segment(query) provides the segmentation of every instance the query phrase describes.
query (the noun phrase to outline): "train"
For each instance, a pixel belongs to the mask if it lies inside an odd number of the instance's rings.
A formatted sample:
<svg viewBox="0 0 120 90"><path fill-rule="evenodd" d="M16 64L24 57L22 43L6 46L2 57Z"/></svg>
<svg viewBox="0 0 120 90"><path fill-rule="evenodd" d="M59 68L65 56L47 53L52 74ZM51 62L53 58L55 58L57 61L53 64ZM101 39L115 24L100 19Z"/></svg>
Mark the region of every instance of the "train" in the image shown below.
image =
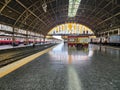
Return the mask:
<svg viewBox="0 0 120 90"><path fill-rule="evenodd" d="M12 45L13 44L12 39L12 37L8 36L0 36L0 45ZM20 41L19 40L15 40L14 46L15 45L21 44L20 43Z"/></svg>
<svg viewBox="0 0 120 90"><path fill-rule="evenodd" d="M77 48L88 47L88 46L89 42L88 44L89 41L89 37L87 36L68 36L68 46L73 47L73 46Z"/></svg>
<svg viewBox="0 0 120 90"><path fill-rule="evenodd" d="M1 36L0 37L0 45L10 45L17 46L21 44L25 44L24 45L35 43L36 44L41 43L39 44L43 44L47 43L45 44L53 43L55 43L59 41L55 39L54 38L54 42L53 41L53 39L46 39L44 42L43 38L38 38L34 39L32 38L28 38L28 41L26 41L25 37L15 37L15 40L13 44L13 41L12 36L7 36L3 35Z"/></svg>
<svg viewBox="0 0 120 90"><path fill-rule="evenodd" d="M114 46L120 46L120 35L112 35L108 37L104 37L94 38L91 39L90 43L95 44L109 45Z"/></svg>
<svg viewBox="0 0 120 90"><path fill-rule="evenodd" d="M13 44L13 40L11 36L0 36L0 45L10 45L17 46L21 44L27 45L25 44L29 43L29 44L34 42L34 40L33 39L29 39L27 43L25 39L26 38L16 37L15 36L15 40ZM36 40L36 44L37 43L41 41Z"/></svg>

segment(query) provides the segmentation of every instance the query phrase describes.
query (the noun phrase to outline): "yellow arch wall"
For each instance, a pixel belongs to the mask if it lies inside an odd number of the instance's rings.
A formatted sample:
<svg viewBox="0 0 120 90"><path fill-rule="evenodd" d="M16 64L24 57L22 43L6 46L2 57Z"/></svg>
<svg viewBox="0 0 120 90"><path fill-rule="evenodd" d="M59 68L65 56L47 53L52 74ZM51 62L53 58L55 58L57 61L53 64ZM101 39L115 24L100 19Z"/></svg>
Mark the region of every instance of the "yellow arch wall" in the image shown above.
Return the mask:
<svg viewBox="0 0 120 90"><path fill-rule="evenodd" d="M48 33L49 34L53 34L53 32L55 32L59 34L62 32L64 33L67 32L65 33L70 32L76 34L82 34L84 30L85 32L88 31L90 35L91 34L94 34L94 32L89 28L81 24L71 23L65 23L67 24L62 24L55 27L51 29Z"/></svg>

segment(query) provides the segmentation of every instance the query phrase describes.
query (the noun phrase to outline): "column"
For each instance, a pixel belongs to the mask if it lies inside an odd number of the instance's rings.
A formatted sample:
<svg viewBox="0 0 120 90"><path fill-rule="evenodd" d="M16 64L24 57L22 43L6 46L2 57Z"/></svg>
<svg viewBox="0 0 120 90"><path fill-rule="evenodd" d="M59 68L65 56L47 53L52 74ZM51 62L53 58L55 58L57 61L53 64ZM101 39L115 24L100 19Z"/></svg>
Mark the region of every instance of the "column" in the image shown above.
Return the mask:
<svg viewBox="0 0 120 90"><path fill-rule="evenodd" d="M43 39L44 44L45 44L45 40L46 36L44 36Z"/></svg>
<svg viewBox="0 0 120 90"><path fill-rule="evenodd" d="M15 28L13 26L12 38L12 42L13 48L15 45L15 41L14 30Z"/></svg>
<svg viewBox="0 0 120 90"><path fill-rule="evenodd" d="M28 30L26 30L26 39L25 44L29 44L28 35Z"/></svg>

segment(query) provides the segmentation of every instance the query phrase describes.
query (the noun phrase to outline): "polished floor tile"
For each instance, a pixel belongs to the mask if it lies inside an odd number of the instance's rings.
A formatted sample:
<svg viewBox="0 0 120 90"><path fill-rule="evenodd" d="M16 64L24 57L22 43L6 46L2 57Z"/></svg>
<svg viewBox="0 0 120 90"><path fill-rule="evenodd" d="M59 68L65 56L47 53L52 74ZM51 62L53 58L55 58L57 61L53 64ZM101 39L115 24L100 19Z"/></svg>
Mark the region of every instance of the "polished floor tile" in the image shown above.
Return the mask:
<svg viewBox="0 0 120 90"><path fill-rule="evenodd" d="M89 45L89 48L77 49L73 47L69 48L68 49L67 44L61 44L57 45L57 46L47 53L39 57L35 60L27 64L6 76L0 79L0 90L120 90L120 50L118 49L110 48L101 46L93 45Z"/></svg>

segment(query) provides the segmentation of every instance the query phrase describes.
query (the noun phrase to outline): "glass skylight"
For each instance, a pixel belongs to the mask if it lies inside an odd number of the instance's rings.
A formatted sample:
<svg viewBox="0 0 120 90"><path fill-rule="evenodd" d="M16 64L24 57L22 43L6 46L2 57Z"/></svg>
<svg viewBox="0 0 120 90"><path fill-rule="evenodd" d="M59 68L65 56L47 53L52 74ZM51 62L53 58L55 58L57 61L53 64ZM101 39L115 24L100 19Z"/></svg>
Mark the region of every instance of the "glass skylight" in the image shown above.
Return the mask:
<svg viewBox="0 0 120 90"><path fill-rule="evenodd" d="M80 4L81 0L69 0L69 4L68 13L68 17L75 17Z"/></svg>

